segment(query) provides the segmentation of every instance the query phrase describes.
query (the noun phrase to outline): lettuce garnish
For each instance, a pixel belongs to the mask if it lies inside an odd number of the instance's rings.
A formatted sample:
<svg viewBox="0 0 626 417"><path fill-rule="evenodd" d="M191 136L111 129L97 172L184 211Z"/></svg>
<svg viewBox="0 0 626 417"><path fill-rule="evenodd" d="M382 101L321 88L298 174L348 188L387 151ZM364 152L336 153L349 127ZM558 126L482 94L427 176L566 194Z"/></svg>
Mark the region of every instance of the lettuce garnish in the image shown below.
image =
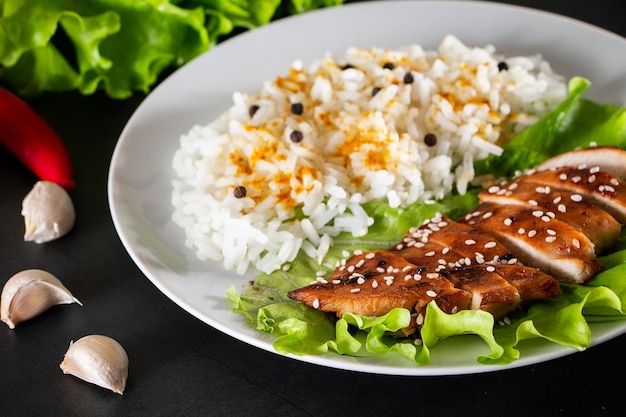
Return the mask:
<svg viewBox="0 0 626 417"><path fill-rule="evenodd" d="M147 93L166 69L182 66L228 36L264 25L283 16L341 4L342 0L83 0L0 0L0 81L9 85L21 96L33 96L47 91L56 92L75 90L87 95L102 89L110 98L121 99L129 97L136 91Z"/></svg>
<svg viewBox="0 0 626 417"><path fill-rule="evenodd" d="M354 238L348 234L339 236L321 265L301 254L289 270L260 275L251 287L239 295L232 286L227 292L236 312L244 316L249 326L276 336L273 347L280 353L300 355L315 355L333 352L338 354L360 356L383 355L395 352L417 365L428 365L439 341L453 336L476 335L485 343L488 353L477 357L477 363L488 365L504 365L521 358L520 345L525 340L540 339L582 351L591 344L590 322L626 320L626 232L614 251L599 258L607 268L584 285L561 284L563 294L553 299L534 303L510 316L507 323L495 323L492 314L471 310L450 314L443 313L433 301L428 305L420 343L407 339L392 338L390 334L409 325L410 311L398 308L381 317L370 317L348 314L339 319L289 299L286 294L290 290L307 285L320 269L330 273L344 250L385 248L400 240L407 230L438 212L457 218L473 209L477 205L476 189L463 195L454 195L431 205L416 204L406 209L393 209L381 202L365 204L364 208L376 221L365 238ZM626 148L626 109L608 104L602 105L581 97L591 83L577 76L570 81L570 95L556 109L505 145L502 157L488 158L475 164L478 173L506 177L535 165L554 155L593 143Z"/></svg>

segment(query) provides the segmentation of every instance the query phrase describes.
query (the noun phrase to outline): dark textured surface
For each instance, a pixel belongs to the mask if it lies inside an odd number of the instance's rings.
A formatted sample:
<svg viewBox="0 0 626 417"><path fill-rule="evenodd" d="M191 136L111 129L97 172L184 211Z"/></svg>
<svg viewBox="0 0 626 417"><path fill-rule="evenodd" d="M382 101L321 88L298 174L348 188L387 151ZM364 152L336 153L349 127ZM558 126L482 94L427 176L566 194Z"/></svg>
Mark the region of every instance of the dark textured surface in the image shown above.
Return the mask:
<svg viewBox="0 0 626 417"><path fill-rule="evenodd" d="M579 353L538 365L483 374L447 377L405 377L363 374L320 367L285 358L239 342L192 317L160 293L130 260L115 232L108 209L106 183L109 164L116 140L131 114L144 97L138 96L121 102L100 95L84 97L77 94L49 94L30 101L66 141L73 159L78 187L72 195L78 214L75 229L65 238L43 245L23 243L23 220L20 214L21 201L37 179L6 151L0 148L0 283L22 268L43 268L60 277L85 304L56 307L13 330L0 324L0 416L184 416L189 415L250 416L389 416L393 415L470 416L509 415L617 416L625 412L623 378L626 368L622 353L626 350L626 335ZM102 333L117 339L125 346L130 358L130 377L123 397L61 373L59 365L70 341L90 333ZM604 0L585 2L536 0L508 2L568 15L626 36L626 27L616 1Z"/></svg>

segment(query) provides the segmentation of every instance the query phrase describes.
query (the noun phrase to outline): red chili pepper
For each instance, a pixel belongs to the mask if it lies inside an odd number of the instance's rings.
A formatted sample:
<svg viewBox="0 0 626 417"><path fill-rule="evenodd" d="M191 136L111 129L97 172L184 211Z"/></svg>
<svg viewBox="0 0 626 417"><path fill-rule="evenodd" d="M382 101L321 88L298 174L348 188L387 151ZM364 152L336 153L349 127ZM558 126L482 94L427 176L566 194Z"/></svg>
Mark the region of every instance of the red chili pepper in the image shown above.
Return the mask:
<svg viewBox="0 0 626 417"><path fill-rule="evenodd" d="M75 186L70 158L69 154L64 144L58 135L46 121L39 115L24 101L7 90L0 87L0 142L16 156L19 160L42 180L54 182L69 191Z"/></svg>

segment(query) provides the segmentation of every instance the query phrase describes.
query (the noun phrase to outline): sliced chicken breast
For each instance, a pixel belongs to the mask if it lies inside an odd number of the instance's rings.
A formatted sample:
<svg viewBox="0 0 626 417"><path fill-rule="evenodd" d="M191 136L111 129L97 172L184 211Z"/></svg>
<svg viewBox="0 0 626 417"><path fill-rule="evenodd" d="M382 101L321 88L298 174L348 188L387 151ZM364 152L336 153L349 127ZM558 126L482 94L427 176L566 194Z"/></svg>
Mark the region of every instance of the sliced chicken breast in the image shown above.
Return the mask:
<svg viewBox="0 0 626 417"><path fill-rule="evenodd" d="M520 206L511 205L503 206L491 203L483 203L473 212L458 220L492 234L505 246L524 264L537 268L561 281L573 283L583 283L602 269L602 265L597 261L593 243L579 230L540 210L535 210Z"/></svg>
<svg viewBox="0 0 626 417"><path fill-rule="evenodd" d="M505 182L490 187L479 193L479 200L482 204L487 202L502 205L517 205L542 211L550 216L554 215L557 219L565 222L583 232L595 246L597 254L616 245L620 238L621 224L607 212L601 208L592 204L587 200L577 201L571 200L571 192L555 187L548 187L530 182L519 181L521 182Z"/></svg>

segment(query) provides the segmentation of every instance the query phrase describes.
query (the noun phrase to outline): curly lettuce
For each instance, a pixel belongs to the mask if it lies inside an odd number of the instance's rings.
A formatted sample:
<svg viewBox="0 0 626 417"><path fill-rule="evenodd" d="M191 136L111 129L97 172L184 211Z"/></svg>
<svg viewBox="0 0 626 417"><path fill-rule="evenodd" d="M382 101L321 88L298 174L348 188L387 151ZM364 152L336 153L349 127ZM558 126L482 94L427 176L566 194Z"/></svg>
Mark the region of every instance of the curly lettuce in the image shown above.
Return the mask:
<svg viewBox="0 0 626 417"><path fill-rule="evenodd" d="M110 98L124 99L136 92L147 93L166 70L183 65L209 49L227 36L264 25L277 18L318 8L339 5L341 0L247 0L0 0L0 82L5 83L22 96L32 96L47 92L57 92L77 90L86 96L102 89Z"/></svg>
<svg viewBox="0 0 626 417"><path fill-rule="evenodd" d="M477 205L476 189L462 196L456 195L442 200L432 205L416 204L404 210L394 209L383 203L368 203L363 207L376 221L366 237L357 239L347 235L339 236L322 264L303 255L298 257L290 270L259 275L252 287L239 295L233 287L226 291L236 313L243 315L250 326L276 336L273 347L280 353L300 355L313 355L333 352L343 355L374 355L399 354L418 366L428 365L439 341L455 336L474 335L484 342L488 352L477 357L477 363L488 365L504 365L519 359L524 341L538 339L579 350L587 349L592 340L589 322L626 320L626 232L612 253L605 254L600 260L607 268L585 285L560 284L564 293L556 298L535 303L507 318L507 323L495 323L492 315L483 311L469 310L451 314L443 313L433 301L428 306L419 344L409 339L398 339L389 335L409 325L410 312L399 307L380 317L367 317L345 313L340 320L289 299L286 292L309 284L318 271L331 272L345 250L384 248L400 240L408 228L421 222L438 212L457 218L473 209ZM590 84L588 80L577 77L570 80L570 96L552 112L505 145L502 157L483 160L476 164L479 173L506 176L531 167L554 155L595 142L599 145L626 147L626 109L610 105L600 105L581 97Z"/></svg>

